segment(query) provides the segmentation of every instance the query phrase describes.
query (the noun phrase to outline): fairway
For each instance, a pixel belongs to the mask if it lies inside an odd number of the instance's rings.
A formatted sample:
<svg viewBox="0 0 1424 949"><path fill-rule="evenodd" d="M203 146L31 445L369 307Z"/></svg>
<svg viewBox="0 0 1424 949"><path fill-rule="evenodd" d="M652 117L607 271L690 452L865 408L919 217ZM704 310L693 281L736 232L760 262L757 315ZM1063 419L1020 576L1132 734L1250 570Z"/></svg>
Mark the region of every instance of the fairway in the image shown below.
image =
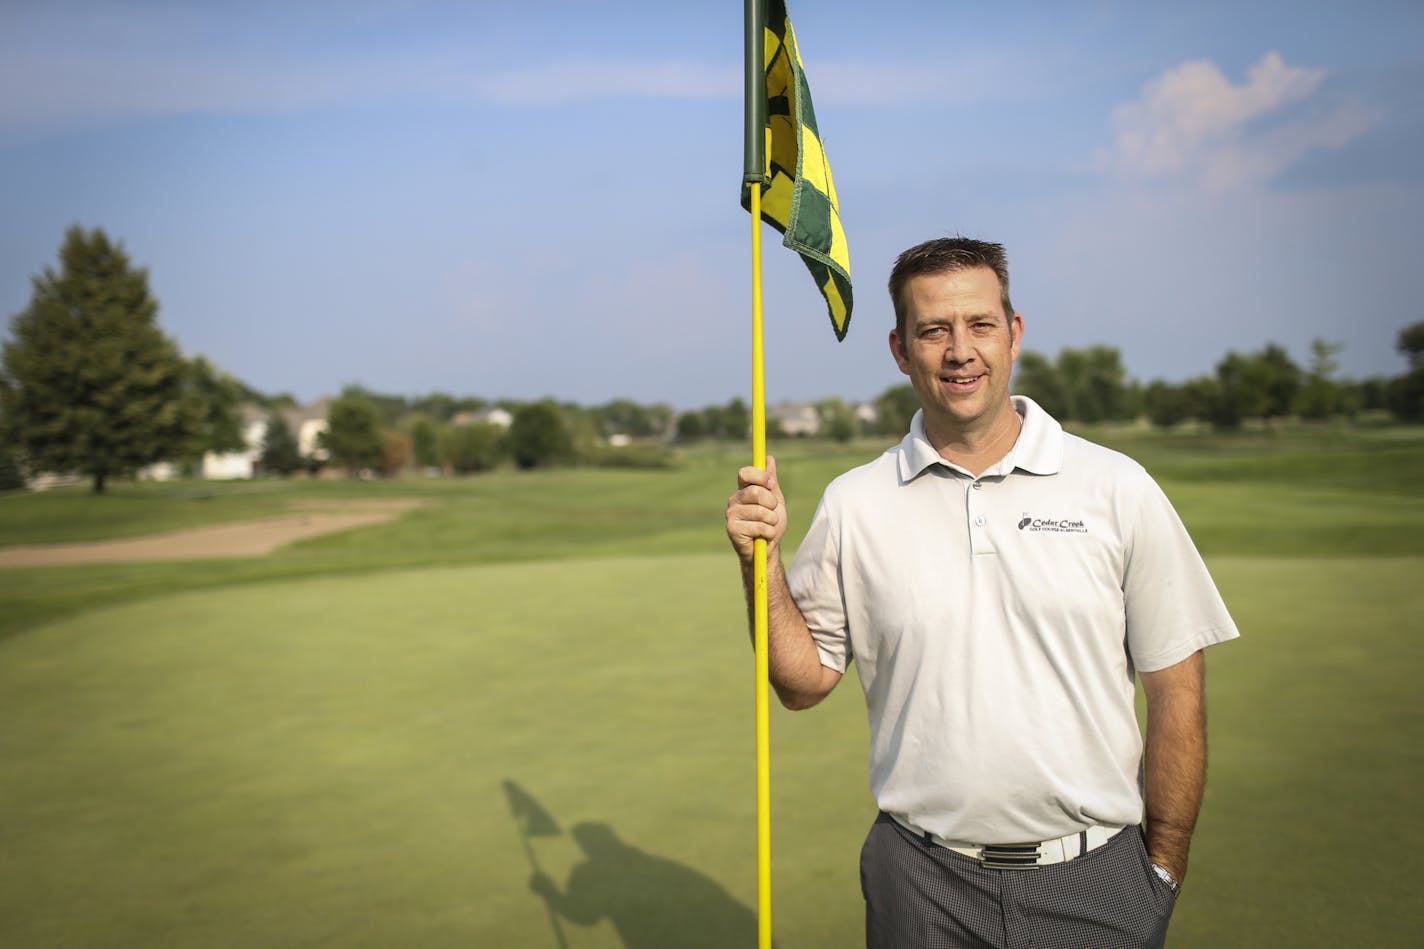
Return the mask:
<svg viewBox="0 0 1424 949"><path fill-rule="evenodd" d="M748 945L754 901L750 686L735 568L719 555L446 568L175 595L89 613L6 643L0 671L6 780L0 790L0 944L115 946L553 946ZM1227 558L1212 564L1247 636L1211 655L1213 775L1190 885L1177 919L1174 946L1413 945L1413 874L1379 875L1360 837L1381 829L1417 871L1421 821L1410 816L1424 735L1412 680L1422 651L1410 628L1424 606L1420 558L1330 561ZM864 782L865 729L853 679L814 715L775 715L776 917L779 946L858 946L861 930L855 855L873 809ZM551 917L528 885L532 858L562 887L580 863L579 909L588 925ZM502 786L512 780L558 822L560 833L523 840ZM1361 918L1333 900L1340 875L1371 879L1371 913ZM584 854L568 831L578 823L604 824L624 846Z"/></svg>

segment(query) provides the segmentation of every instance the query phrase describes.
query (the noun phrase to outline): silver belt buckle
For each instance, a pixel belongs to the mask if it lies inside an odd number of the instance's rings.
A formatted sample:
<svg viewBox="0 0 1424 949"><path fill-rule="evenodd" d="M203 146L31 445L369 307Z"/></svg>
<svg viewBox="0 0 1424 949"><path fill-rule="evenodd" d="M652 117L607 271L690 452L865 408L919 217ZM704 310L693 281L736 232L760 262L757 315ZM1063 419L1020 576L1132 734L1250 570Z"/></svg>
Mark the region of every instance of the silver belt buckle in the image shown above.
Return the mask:
<svg viewBox="0 0 1424 949"><path fill-rule="evenodd" d="M987 845L981 848L978 860L981 866L990 869L1036 869L1040 867L1040 842L1008 845Z"/></svg>

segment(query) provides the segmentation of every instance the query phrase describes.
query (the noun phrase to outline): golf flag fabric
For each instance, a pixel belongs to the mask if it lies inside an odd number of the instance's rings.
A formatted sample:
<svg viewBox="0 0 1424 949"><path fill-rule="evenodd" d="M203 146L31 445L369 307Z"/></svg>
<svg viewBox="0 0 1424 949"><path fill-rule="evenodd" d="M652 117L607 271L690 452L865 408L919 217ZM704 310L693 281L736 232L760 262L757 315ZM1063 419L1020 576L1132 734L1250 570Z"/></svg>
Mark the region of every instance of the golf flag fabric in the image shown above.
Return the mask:
<svg viewBox="0 0 1424 949"><path fill-rule="evenodd" d="M800 254L826 301L837 340L845 339L852 311L852 293L848 249L831 172L821 142L795 34L783 0L766 0L763 35L766 104L747 102L748 114L754 109L766 116L764 164L759 178L763 186L761 217L784 235L783 245ZM742 205L750 211L749 182L743 182Z"/></svg>

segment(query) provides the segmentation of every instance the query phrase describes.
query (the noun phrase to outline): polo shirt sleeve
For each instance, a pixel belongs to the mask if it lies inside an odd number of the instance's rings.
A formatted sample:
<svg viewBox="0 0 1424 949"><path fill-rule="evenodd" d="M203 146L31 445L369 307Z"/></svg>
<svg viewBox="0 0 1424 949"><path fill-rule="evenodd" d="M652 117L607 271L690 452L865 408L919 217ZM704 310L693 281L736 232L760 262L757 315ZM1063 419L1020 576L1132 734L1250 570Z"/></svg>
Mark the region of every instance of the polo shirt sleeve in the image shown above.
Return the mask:
<svg viewBox="0 0 1424 949"><path fill-rule="evenodd" d="M1123 591L1125 607L1127 648L1134 666L1141 671L1155 671L1174 665L1203 648L1238 637L1239 633L1206 566L1181 521L1162 489L1143 471L1134 515L1127 520Z"/></svg>
<svg viewBox="0 0 1424 949"><path fill-rule="evenodd" d="M841 580L839 531L832 504L823 497L805 537L795 555L787 574L788 585L793 599L801 611L816 644L822 665L844 673L852 658L848 634L844 593Z"/></svg>

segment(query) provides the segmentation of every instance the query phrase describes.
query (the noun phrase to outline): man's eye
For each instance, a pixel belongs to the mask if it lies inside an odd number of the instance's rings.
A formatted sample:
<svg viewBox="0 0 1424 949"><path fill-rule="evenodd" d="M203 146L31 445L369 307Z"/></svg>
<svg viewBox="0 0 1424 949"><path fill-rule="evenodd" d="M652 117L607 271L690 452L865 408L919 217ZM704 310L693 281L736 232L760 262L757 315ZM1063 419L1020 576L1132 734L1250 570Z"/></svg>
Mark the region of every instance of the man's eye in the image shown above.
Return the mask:
<svg viewBox="0 0 1424 949"><path fill-rule="evenodd" d="M931 339L938 338L944 335L945 331L945 327L932 327L926 329L921 332L921 338L926 339Z"/></svg>

